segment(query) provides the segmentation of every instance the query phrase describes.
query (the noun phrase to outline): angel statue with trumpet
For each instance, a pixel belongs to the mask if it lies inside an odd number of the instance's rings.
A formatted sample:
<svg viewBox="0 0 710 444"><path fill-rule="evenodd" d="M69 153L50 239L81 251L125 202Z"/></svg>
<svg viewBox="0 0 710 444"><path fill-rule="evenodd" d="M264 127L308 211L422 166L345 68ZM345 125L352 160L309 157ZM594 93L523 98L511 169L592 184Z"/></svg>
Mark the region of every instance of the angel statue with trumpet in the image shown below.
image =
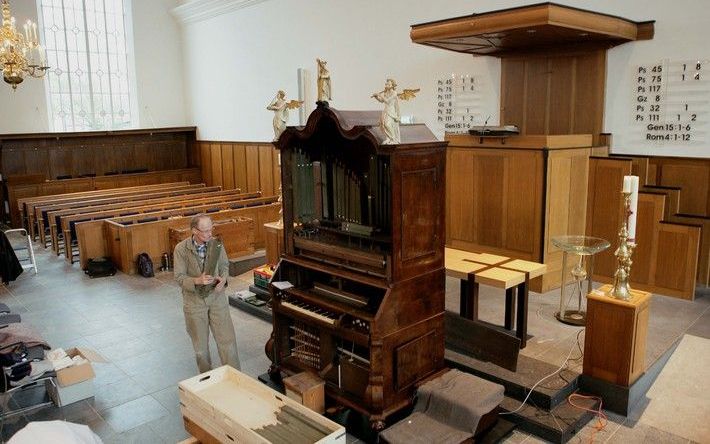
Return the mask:
<svg viewBox="0 0 710 444"><path fill-rule="evenodd" d="M397 85L395 80L390 78L386 80L384 90L374 94L371 97L384 104L380 125L385 135L385 140L382 144L397 144L401 143L399 124L400 118L399 99L408 100L414 97L421 89L404 89L402 93L397 93L396 90Z"/></svg>
<svg viewBox="0 0 710 444"><path fill-rule="evenodd" d="M279 90L274 98L267 107L267 110L274 111L273 128L275 134L274 141L276 141L285 130L288 119L288 110L297 108L301 106L303 102L302 101L294 100L287 101L285 91Z"/></svg>

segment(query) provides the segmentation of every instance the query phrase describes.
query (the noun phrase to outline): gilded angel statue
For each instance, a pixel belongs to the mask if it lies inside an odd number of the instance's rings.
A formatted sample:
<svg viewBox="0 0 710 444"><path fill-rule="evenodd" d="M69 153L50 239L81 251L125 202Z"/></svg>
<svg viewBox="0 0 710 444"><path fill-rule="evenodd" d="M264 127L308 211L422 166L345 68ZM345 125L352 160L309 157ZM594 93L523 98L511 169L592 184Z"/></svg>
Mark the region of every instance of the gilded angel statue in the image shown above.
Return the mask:
<svg viewBox="0 0 710 444"><path fill-rule="evenodd" d="M326 102L332 100L331 91L331 84L330 73L326 67L327 61L317 58L318 71L317 88L318 92L317 99L320 102Z"/></svg>
<svg viewBox="0 0 710 444"><path fill-rule="evenodd" d="M402 93L397 93L396 90L397 85L395 79L387 79L383 91L373 94L371 97L384 104L380 125L385 135L385 139L384 144L397 144L401 143L400 131L399 127L400 119L399 99L408 100L416 96L420 89L404 89Z"/></svg>
<svg viewBox="0 0 710 444"><path fill-rule="evenodd" d="M275 135L273 140L276 141L285 130L288 119L288 109L296 109L302 105L303 101L293 100L287 101L285 91L279 90L274 98L267 107L267 110L274 111L273 126Z"/></svg>

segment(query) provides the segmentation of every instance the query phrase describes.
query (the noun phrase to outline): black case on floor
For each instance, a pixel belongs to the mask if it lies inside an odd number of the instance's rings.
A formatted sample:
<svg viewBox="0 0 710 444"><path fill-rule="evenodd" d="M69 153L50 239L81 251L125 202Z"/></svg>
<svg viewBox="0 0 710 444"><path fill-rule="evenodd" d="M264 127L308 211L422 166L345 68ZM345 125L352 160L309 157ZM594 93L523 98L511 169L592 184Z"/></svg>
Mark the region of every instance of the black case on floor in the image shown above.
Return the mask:
<svg viewBox="0 0 710 444"><path fill-rule="evenodd" d="M109 258L104 257L95 258L89 259L85 273L89 275L89 277L93 278L98 277L113 276L116 272L116 268Z"/></svg>

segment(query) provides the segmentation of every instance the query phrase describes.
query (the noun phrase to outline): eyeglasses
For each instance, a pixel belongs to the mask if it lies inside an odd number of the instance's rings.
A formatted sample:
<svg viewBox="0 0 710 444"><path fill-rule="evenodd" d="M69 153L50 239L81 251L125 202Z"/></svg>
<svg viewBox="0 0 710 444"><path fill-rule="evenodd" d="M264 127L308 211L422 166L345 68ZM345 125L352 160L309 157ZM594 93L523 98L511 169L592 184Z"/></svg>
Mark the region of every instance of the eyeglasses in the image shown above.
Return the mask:
<svg viewBox="0 0 710 444"><path fill-rule="evenodd" d="M207 228L209 229L202 230L196 227L194 229L202 233L208 233L213 231L213 227Z"/></svg>

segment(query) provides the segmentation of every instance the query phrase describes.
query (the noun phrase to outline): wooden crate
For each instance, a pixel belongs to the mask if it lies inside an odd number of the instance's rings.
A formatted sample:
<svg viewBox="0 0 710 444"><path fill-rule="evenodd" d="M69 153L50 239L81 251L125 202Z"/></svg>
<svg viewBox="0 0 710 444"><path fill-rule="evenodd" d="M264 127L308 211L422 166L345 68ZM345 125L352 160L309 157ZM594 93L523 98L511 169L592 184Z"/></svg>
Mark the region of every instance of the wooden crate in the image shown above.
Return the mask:
<svg viewBox="0 0 710 444"><path fill-rule="evenodd" d="M244 217L238 217L222 221L214 221L214 226L213 236L222 238L228 258L233 259L242 256L254 253L254 223L253 219ZM189 227L169 228L170 250L172 252L177 244L191 235L191 231Z"/></svg>
<svg viewBox="0 0 710 444"><path fill-rule="evenodd" d="M318 413L324 414L325 409L324 390L325 384L324 380L309 372L302 372L283 379L286 395L290 398Z"/></svg>
<svg viewBox="0 0 710 444"><path fill-rule="evenodd" d="M282 442L290 444L307 443L346 443L346 435L344 427L322 416L229 366L223 366L178 383L182 414L213 436L221 440L223 436L231 441L248 444L275 443Z"/></svg>

